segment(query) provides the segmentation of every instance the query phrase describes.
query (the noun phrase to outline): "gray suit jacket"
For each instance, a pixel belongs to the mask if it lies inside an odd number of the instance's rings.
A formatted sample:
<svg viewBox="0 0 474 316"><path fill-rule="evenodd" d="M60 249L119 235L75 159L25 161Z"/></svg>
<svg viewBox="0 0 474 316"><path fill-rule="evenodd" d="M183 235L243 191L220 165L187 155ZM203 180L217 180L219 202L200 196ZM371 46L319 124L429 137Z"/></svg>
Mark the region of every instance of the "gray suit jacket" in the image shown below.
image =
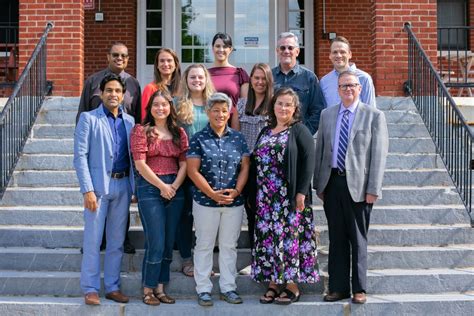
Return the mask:
<svg viewBox="0 0 474 316"><path fill-rule="evenodd" d="M377 195L380 199L382 195L382 183L388 150L388 131L384 113L364 103L359 102L353 123L351 128L346 156L346 177L348 186L352 199L356 202L360 202L365 201L366 193ZM323 110L321 114L319 129L316 144L316 165L314 174L313 185L319 195L323 193L328 183L331 173L332 148L333 146L339 106L333 106Z"/></svg>

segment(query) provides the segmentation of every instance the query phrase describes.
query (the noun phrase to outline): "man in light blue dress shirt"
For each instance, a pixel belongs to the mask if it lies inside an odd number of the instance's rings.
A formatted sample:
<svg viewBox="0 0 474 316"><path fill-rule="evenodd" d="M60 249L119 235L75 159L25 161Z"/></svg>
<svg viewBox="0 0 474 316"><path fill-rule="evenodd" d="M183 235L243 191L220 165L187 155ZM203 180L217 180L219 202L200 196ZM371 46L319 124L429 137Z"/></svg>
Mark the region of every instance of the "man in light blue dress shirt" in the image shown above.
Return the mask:
<svg viewBox="0 0 474 316"><path fill-rule="evenodd" d="M340 35L331 41L329 60L330 59L334 66L334 69L323 77L320 81L320 86L324 95L327 106L339 105L341 101L338 91L338 80L339 74L345 71L351 71L357 74L362 89L360 95L360 101L376 108L375 90L371 76L367 73L357 68L354 63L350 63L350 59L352 58L352 54L349 41Z"/></svg>

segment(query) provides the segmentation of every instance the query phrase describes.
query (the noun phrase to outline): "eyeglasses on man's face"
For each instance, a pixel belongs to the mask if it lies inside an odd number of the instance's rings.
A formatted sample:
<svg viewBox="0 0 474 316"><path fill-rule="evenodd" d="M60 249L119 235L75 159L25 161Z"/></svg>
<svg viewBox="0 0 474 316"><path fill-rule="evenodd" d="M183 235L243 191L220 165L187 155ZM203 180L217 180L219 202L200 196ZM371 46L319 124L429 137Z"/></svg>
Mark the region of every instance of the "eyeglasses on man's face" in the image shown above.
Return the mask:
<svg viewBox="0 0 474 316"><path fill-rule="evenodd" d="M290 46L292 45L285 46L287 45L282 45L280 46L279 47L280 51L283 52L287 50L291 51L290 52L297 48L296 46Z"/></svg>
<svg viewBox="0 0 474 316"><path fill-rule="evenodd" d="M129 55L127 54L121 53L117 53L113 52L115 53L111 53L111 55L113 58L117 58L122 57L120 58L125 59L129 57Z"/></svg>
<svg viewBox="0 0 474 316"><path fill-rule="evenodd" d="M349 84L341 84L338 86L341 90L345 91L349 89L354 89L360 85L361 84L356 83L353 83Z"/></svg>

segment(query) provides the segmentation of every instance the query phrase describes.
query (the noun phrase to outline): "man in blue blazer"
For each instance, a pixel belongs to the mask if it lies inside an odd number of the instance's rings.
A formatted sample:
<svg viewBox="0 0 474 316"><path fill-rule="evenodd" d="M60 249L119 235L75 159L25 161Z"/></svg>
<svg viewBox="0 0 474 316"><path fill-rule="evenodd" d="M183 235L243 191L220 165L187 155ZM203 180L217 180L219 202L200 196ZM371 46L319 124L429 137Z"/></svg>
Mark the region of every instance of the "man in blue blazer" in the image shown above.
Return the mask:
<svg viewBox="0 0 474 316"><path fill-rule="evenodd" d="M327 218L329 234L329 258L328 262L329 282L329 293L323 297L325 301L336 301L350 297L350 293L352 289L354 303L366 303L367 248L367 235L372 207L375 202L382 194L382 183L388 150L388 133L384 113L360 101L361 85L356 73L349 71L340 73L338 81L338 90L341 100L340 105L329 107L322 111L316 145L316 163L313 184L319 198L323 200L325 214ZM352 257L352 283L350 279L351 255Z"/></svg>
<svg viewBox="0 0 474 316"><path fill-rule="evenodd" d="M98 295L100 288L100 246L105 224L106 225L107 243L104 264L104 281L106 298L123 303L128 302L129 298L120 292L120 272L125 234L129 207L134 185L129 142L130 133L134 123L134 118L123 111L121 105L126 88L123 80L114 73L102 79L100 86L102 103L97 109L81 114L75 130L74 143L74 165L80 185L80 190L84 197L84 223L83 256L81 270L81 287L85 296L85 303L89 305L100 305L100 300Z"/></svg>

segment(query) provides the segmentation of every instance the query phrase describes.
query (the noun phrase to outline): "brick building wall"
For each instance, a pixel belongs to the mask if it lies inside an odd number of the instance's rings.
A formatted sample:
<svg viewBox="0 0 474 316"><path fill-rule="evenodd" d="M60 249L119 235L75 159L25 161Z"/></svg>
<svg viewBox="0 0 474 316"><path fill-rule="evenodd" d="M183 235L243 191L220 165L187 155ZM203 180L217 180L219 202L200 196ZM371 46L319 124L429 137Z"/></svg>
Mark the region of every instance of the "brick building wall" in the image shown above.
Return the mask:
<svg viewBox="0 0 474 316"><path fill-rule="evenodd" d="M353 55L352 61L356 63L357 67L371 74L373 73L373 67L371 59L371 23L372 19L371 4L372 0L361 0L357 1L347 0L341 0L337 1L326 1L325 13L326 19L326 32L334 32L339 36L343 36L347 38L351 44L352 55ZM321 77L330 71L333 67L329 59L330 45L330 40L322 38L323 22L323 6L322 1L318 1L315 14L316 18L314 34L315 42L315 63L318 77Z"/></svg>
<svg viewBox="0 0 474 316"><path fill-rule="evenodd" d="M95 10L84 10L85 30L85 46L84 69L84 74L86 78L93 73L99 71L107 66L107 60L106 55L113 42L122 42L127 46L130 56L128 64L127 71L134 76L136 75L136 55L137 19L137 0L123 0L119 1L113 0L101 0L101 10L104 14L104 22L95 22L95 14L98 10L98 1L95 1Z"/></svg>
<svg viewBox="0 0 474 316"><path fill-rule="evenodd" d="M19 68L21 73L34 49L44 31L47 21L54 21L54 28L49 34L47 41L48 56L47 67L47 79L54 81L54 95L67 96L75 96L79 95L83 85L84 33L84 22L83 5L82 1L72 0L49 1L37 0L19 0Z"/></svg>
<svg viewBox="0 0 474 316"><path fill-rule="evenodd" d="M404 22L411 22L414 30L421 41L422 45L434 62L436 62L437 24L436 0L360 0L356 2L348 0L340 0L338 1L326 1L325 13L326 17L326 32L332 32L345 37L351 42L353 56L352 61L356 63L357 67L366 71L373 77L377 95L394 96L403 95L402 84L406 80L407 68L407 34L403 30ZM317 74L321 77L332 69L329 59L329 40L322 38L323 22L323 2L318 0L318 4L315 8L315 62Z"/></svg>
<svg viewBox="0 0 474 316"><path fill-rule="evenodd" d="M437 4L436 0L420 0L416 1L408 0L374 0L372 6L373 17L372 26L372 57L374 73L373 74L374 82L377 90L382 92L386 96L395 96L403 94L402 87L407 75L407 35L403 28L405 22L410 22L415 33L425 51L433 62L436 62L437 46Z"/></svg>

